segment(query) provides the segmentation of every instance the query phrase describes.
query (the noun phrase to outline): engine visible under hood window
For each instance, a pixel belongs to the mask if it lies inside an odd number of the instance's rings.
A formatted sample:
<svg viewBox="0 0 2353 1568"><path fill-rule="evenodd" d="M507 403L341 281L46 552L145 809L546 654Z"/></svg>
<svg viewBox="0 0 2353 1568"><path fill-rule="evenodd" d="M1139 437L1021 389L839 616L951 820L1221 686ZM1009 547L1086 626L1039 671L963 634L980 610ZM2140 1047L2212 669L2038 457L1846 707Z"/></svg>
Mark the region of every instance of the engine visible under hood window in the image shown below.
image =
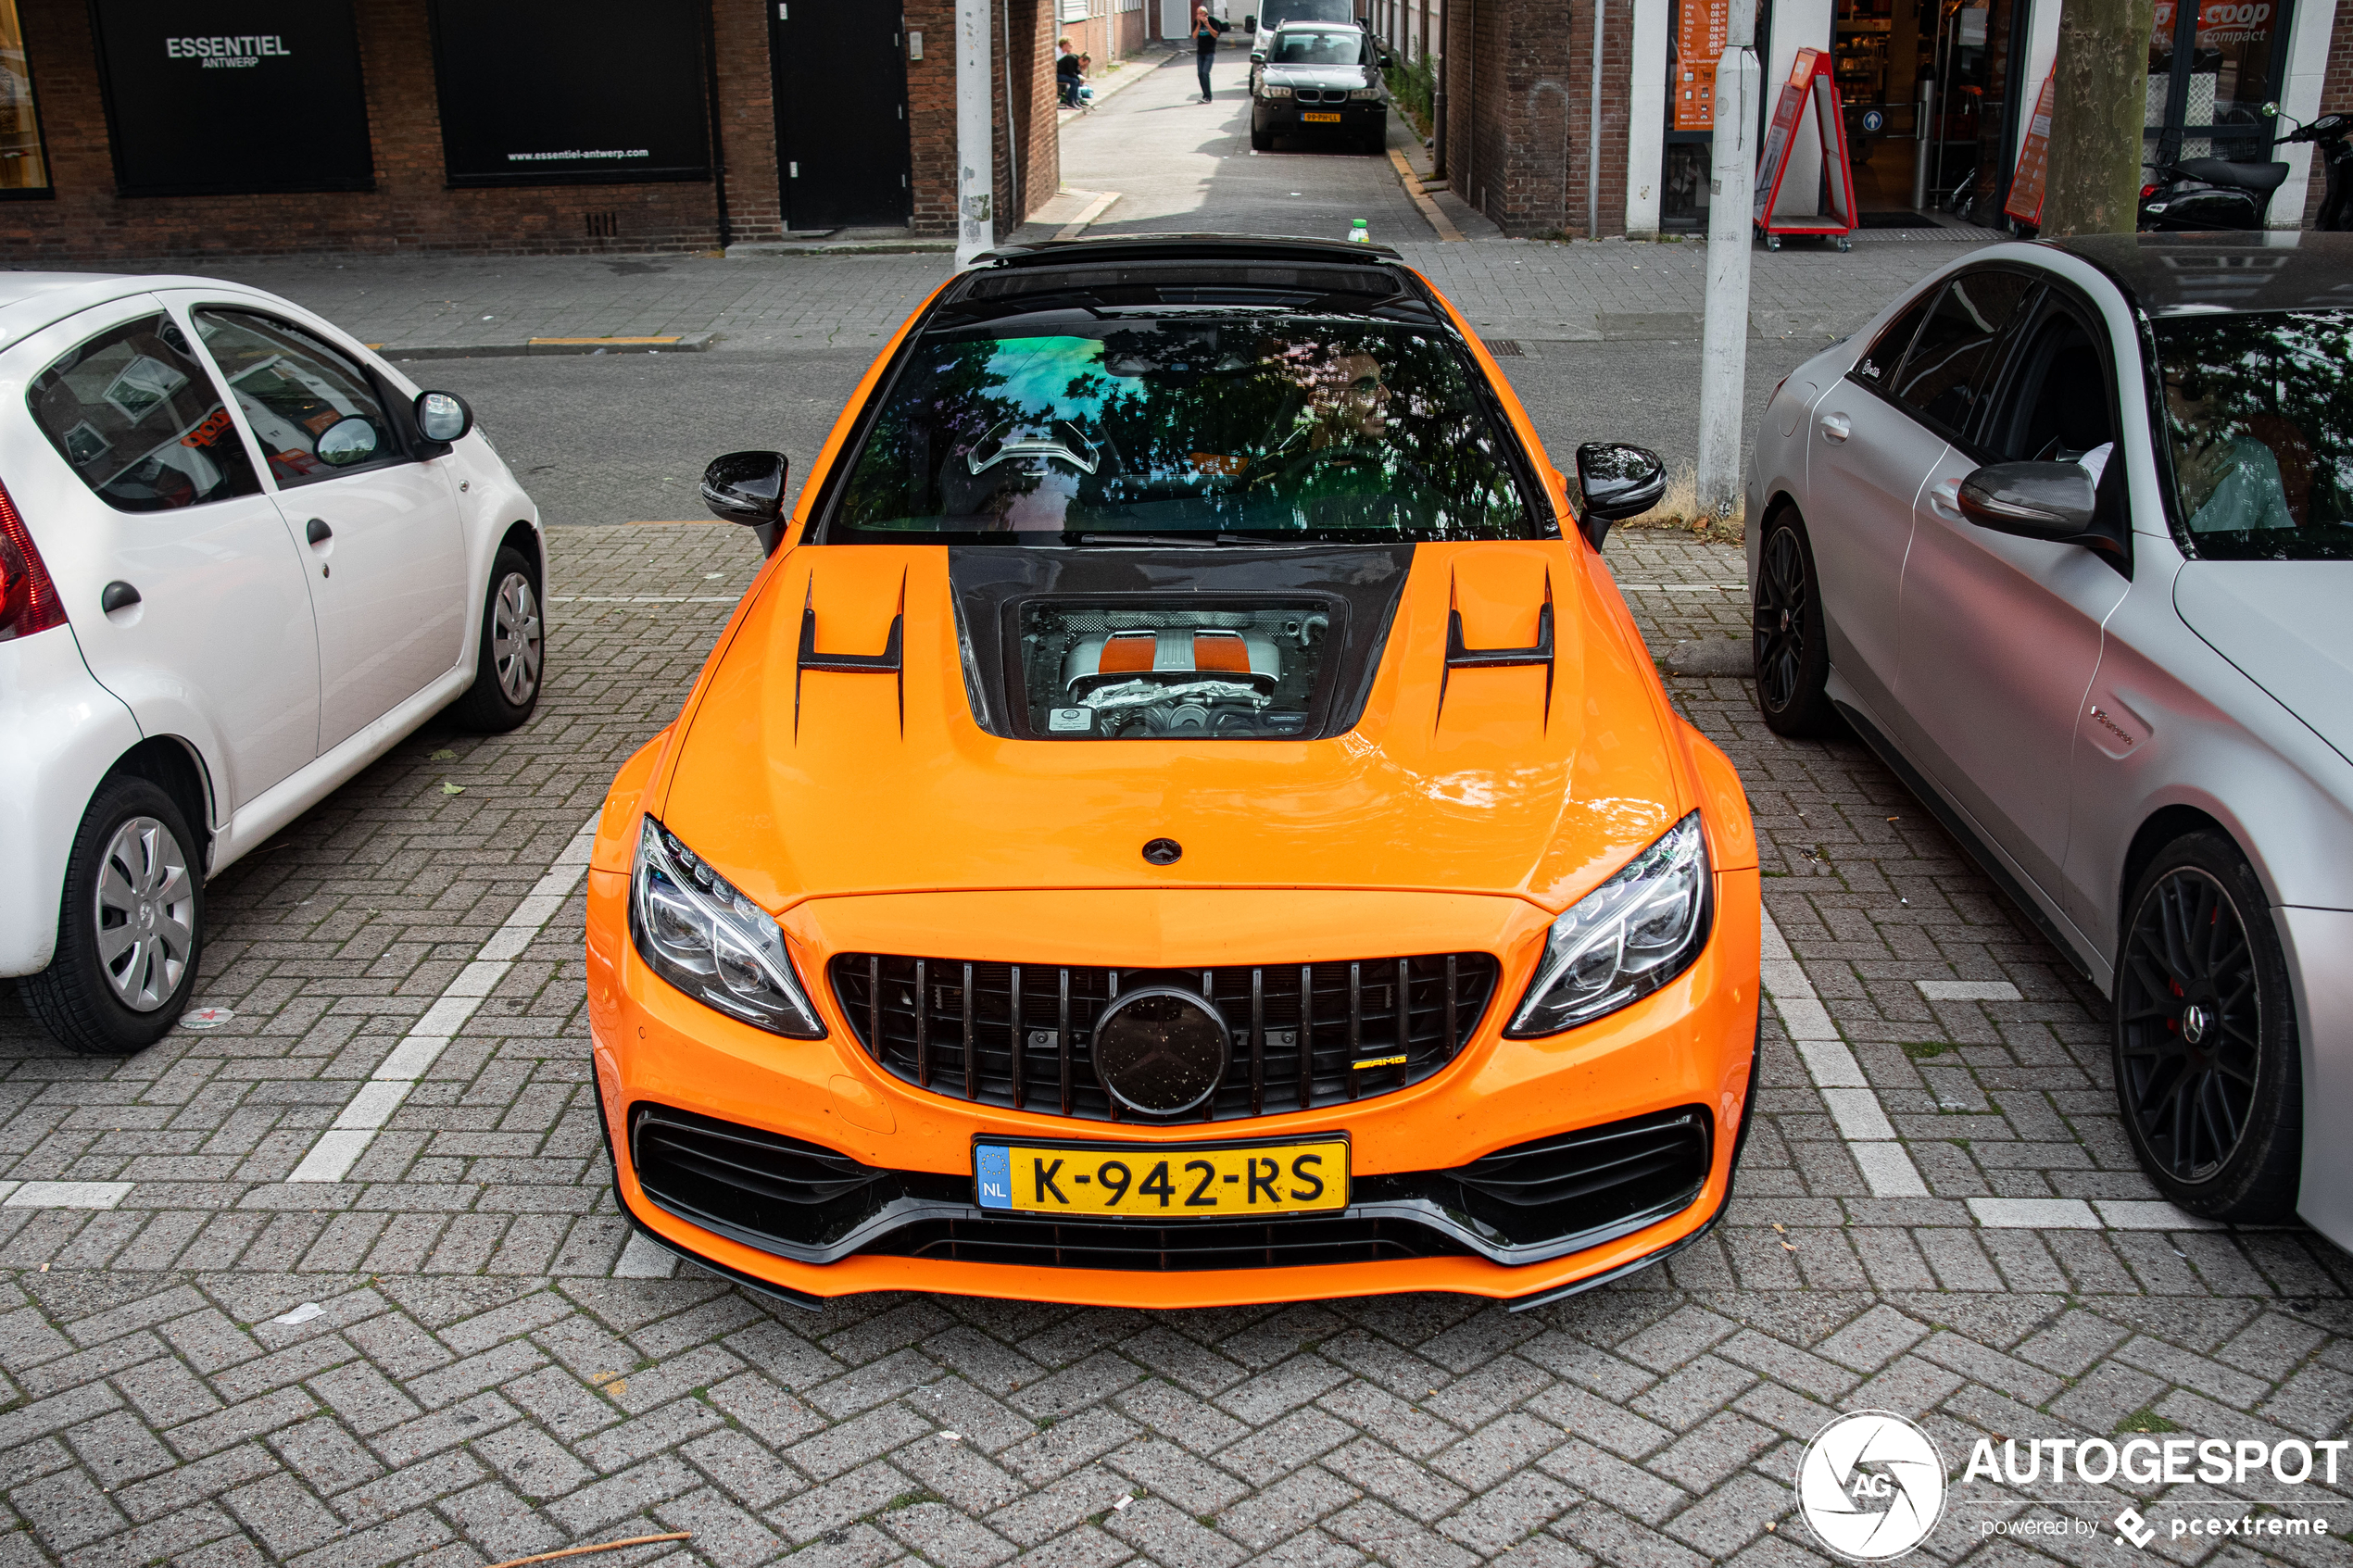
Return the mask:
<svg viewBox="0 0 2353 1568"><path fill-rule="evenodd" d="M1330 606L1314 603L1240 608L1102 607L1052 601L1022 607L1020 653L1031 734L1043 739L1298 738L1311 730L1332 634Z"/></svg>
<svg viewBox="0 0 2353 1568"><path fill-rule="evenodd" d="M917 341L875 416L825 523L825 542L1114 545L1126 535L1185 543L1385 543L1537 537L1549 532L1522 496L1513 442L1460 350L1440 329L1359 317L1209 309L1131 314L1100 309L1048 311L932 331Z"/></svg>

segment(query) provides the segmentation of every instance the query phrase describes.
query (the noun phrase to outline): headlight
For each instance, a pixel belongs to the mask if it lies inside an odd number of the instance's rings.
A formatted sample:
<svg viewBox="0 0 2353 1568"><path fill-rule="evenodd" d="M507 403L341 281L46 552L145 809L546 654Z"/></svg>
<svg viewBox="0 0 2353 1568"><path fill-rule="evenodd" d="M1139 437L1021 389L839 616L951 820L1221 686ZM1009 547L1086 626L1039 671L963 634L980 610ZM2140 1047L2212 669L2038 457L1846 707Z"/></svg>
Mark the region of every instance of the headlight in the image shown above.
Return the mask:
<svg viewBox="0 0 2353 1568"><path fill-rule="evenodd" d="M1536 975L1505 1034L1516 1038L1554 1035L1617 1010L1660 988L1684 971L1705 945L1712 921L1711 878L1701 820L1694 810L1553 922Z"/></svg>
<svg viewBox="0 0 2353 1568"><path fill-rule="evenodd" d="M797 1039L821 1039L828 1033L800 986L776 921L718 876L675 836L649 816L643 819L632 882L631 929L635 948L653 971L674 987L706 1005L771 1032Z"/></svg>
<svg viewBox="0 0 2353 1568"><path fill-rule="evenodd" d="M1261 96L1269 99L1290 99L1292 95L1292 90L1287 86L1261 83Z"/></svg>
<svg viewBox="0 0 2353 1568"><path fill-rule="evenodd" d="M1381 97L1381 89L1373 87L1351 90L1350 98L1356 100L1373 100Z"/></svg>

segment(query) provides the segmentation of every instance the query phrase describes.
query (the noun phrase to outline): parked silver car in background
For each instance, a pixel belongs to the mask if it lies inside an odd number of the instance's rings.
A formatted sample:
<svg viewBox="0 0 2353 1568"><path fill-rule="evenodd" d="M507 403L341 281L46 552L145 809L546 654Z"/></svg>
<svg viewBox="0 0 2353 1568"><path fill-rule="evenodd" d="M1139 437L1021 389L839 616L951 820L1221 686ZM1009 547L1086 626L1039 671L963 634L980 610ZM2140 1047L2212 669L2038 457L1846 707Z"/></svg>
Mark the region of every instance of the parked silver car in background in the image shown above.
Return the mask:
<svg viewBox="0 0 2353 1568"><path fill-rule="evenodd" d="M2112 1003L2113 1064L2123 1119L2141 1163L2166 1196L2196 1215L2245 1223L2296 1214L2353 1248L2353 1136L2326 1130L2353 1105L2353 235L2098 236L1990 247L1938 272L1850 339L1801 366L1775 392L1757 433L1747 497L1758 699L1768 725L1786 734L1822 734L1844 721L1880 754Z"/></svg>

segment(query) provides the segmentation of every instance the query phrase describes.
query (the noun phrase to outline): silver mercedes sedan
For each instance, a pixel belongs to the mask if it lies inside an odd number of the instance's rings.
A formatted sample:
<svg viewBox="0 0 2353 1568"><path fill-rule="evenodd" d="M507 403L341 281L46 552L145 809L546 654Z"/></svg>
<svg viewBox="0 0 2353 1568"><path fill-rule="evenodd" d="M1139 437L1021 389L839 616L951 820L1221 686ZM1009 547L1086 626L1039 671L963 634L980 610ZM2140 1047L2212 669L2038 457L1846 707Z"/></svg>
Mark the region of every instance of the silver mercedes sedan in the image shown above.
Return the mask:
<svg viewBox="0 0 2353 1568"><path fill-rule="evenodd" d="M1757 698L1769 727L1796 736L1852 726L2111 1001L2113 1069L2123 1121L2140 1161L2162 1193L2193 1214L2240 1223L2297 1215L2353 1248L2353 1135L2327 1130L2353 1109L2353 234L2104 236L1982 248L1927 279L1856 334L1796 369L1775 392L1757 432L1746 496Z"/></svg>

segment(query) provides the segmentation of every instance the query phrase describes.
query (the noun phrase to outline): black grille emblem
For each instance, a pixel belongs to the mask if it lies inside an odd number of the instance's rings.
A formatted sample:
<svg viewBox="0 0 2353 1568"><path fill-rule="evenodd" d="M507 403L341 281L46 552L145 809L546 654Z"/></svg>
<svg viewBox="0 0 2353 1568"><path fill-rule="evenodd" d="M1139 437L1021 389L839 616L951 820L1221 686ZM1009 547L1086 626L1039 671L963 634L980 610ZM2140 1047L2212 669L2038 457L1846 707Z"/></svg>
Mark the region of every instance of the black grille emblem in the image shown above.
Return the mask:
<svg viewBox="0 0 2353 1568"><path fill-rule="evenodd" d="M1199 993L1173 986L1148 986L1123 993L1102 1012L1094 1034L1093 1055L1097 1075L1108 1092L1129 1109L1151 1116L1175 1116L1202 1104L1215 1092L1230 1057L1230 1034L1219 1010Z"/></svg>

